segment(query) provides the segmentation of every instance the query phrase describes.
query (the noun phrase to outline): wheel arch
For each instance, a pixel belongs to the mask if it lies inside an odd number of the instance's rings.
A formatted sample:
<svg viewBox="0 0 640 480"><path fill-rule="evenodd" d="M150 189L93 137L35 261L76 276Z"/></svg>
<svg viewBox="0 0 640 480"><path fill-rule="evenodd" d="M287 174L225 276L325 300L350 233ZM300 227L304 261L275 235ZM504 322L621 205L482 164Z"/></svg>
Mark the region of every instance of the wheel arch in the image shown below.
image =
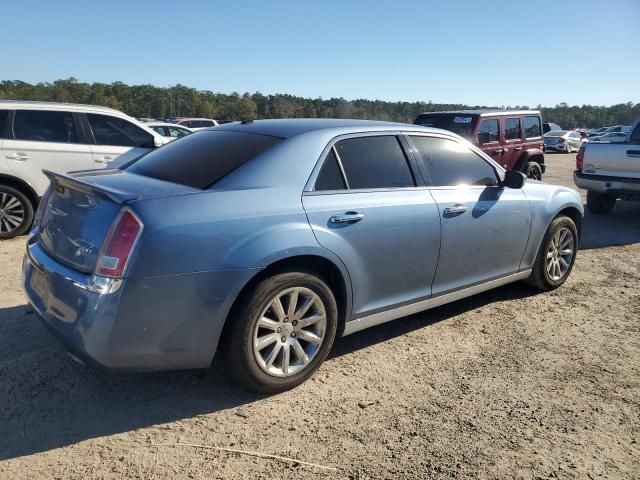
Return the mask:
<svg viewBox="0 0 640 480"><path fill-rule="evenodd" d="M33 188L26 182L16 177L9 175L0 173L0 184L8 186L16 189L20 191L25 194L32 204L35 212L39 202L39 196Z"/></svg>
<svg viewBox="0 0 640 480"><path fill-rule="evenodd" d="M521 154L516 163L514 169L526 173L526 166L529 161L534 161L541 165L544 174L544 155L542 151L543 150L536 149L532 150L527 150Z"/></svg>

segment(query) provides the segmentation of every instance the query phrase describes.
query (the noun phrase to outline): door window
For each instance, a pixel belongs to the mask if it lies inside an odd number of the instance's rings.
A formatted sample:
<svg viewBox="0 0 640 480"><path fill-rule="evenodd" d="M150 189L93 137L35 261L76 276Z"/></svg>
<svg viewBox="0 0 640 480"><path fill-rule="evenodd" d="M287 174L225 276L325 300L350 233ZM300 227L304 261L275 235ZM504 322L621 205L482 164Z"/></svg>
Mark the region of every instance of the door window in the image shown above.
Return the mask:
<svg viewBox="0 0 640 480"><path fill-rule="evenodd" d="M318 191L335 190L342 190L346 189L345 181L336 157L332 148L326 157L316 180L314 190Z"/></svg>
<svg viewBox="0 0 640 480"><path fill-rule="evenodd" d="M521 139L522 136L521 131L520 118L506 118L505 121L505 140L512 140Z"/></svg>
<svg viewBox="0 0 640 480"><path fill-rule="evenodd" d="M536 116L524 116L524 125L525 137L528 139L539 137L541 136L541 132L540 117Z"/></svg>
<svg viewBox="0 0 640 480"><path fill-rule="evenodd" d="M368 136L342 140L336 143L335 147L346 176L346 182L349 189L398 188L415 186L415 182L406 158L398 140L395 136Z"/></svg>
<svg viewBox="0 0 640 480"><path fill-rule="evenodd" d="M499 139L499 123L497 119L489 119L481 121L478 134L478 141L480 145L492 142L497 142Z"/></svg>
<svg viewBox="0 0 640 480"><path fill-rule="evenodd" d="M154 140L152 135L130 122L123 119L106 115L96 114L86 114L97 145L104 145L130 147L140 147L153 148L154 144Z"/></svg>
<svg viewBox="0 0 640 480"><path fill-rule="evenodd" d="M193 132L180 128L174 127L165 127L168 131L168 136L178 138L188 135Z"/></svg>
<svg viewBox="0 0 640 480"><path fill-rule="evenodd" d="M453 186L462 185L491 186L499 184L495 169L481 157L462 144L451 140L436 137L412 136L411 139L423 160L428 174L431 180L432 186Z"/></svg>
<svg viewBox="0 0 640 480"><path fill-rule="evenodd" d="M78 137L76 127L71 112L59 111L27 110L16 110L14 120L13 131L15 140L37 141L61 143L78 143Z"/></svg>
<svg viewBox="0 0 640 480"><path fill-rule="evenodd" d="M7 122L9 111L10 110L0 110L0 139L5 138L5 127Z"/></svg>

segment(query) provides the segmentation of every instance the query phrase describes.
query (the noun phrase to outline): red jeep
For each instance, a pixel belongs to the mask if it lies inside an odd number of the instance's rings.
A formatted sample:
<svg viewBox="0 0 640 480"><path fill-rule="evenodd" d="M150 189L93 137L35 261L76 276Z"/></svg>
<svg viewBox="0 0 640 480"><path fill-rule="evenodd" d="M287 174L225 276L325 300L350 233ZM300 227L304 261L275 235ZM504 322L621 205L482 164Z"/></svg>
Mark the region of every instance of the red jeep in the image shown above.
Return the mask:
<svg viewBox="0 0 640 480"><path fill-rule="evenodd" d="M542 131L542 121L539 111L529 110L516 111L512 110L463 110L443 112L429 112L421 114L415 119L414 124L443 129L456 133L465 138L481 149L498 163L509 170L517 170L523 172L530 178L540 180L545 170Z"/></svg>

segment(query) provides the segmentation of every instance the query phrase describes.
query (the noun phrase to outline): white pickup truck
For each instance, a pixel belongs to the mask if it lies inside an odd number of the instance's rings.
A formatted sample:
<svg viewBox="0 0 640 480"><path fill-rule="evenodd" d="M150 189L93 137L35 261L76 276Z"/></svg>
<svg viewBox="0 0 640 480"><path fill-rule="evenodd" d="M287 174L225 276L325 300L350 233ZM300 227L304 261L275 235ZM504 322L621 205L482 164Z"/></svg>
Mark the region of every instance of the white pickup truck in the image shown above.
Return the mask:
<svg viewBox="0 0 640 480"><path fill-rule="evenodd" d="M574 173L574 182L579 188L587 190L587 207L590 212L596 214L606 214L610 212L618 199L640 201L640 117L634 123L623 143L583 143L576 157L576 169Z"/></svg>

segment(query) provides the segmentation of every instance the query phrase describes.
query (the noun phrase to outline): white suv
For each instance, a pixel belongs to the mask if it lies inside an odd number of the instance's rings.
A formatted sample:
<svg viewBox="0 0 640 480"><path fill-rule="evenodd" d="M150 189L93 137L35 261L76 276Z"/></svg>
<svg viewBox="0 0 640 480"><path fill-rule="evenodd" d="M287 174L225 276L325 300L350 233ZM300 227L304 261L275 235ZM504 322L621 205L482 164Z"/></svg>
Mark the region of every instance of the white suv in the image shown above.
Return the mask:
<svg viewBox="0 0 640 480"><path fill-rule="evenodd" d="M168 142L161 135L121 112L109 108L85 105L42 102L0 101L0 239L11 238L25 233L30 227L36 207L49 184L48 178L42 173L43 169L64 173L71 171L104 168L118 158L118 164L137 157Z"/></svg>

